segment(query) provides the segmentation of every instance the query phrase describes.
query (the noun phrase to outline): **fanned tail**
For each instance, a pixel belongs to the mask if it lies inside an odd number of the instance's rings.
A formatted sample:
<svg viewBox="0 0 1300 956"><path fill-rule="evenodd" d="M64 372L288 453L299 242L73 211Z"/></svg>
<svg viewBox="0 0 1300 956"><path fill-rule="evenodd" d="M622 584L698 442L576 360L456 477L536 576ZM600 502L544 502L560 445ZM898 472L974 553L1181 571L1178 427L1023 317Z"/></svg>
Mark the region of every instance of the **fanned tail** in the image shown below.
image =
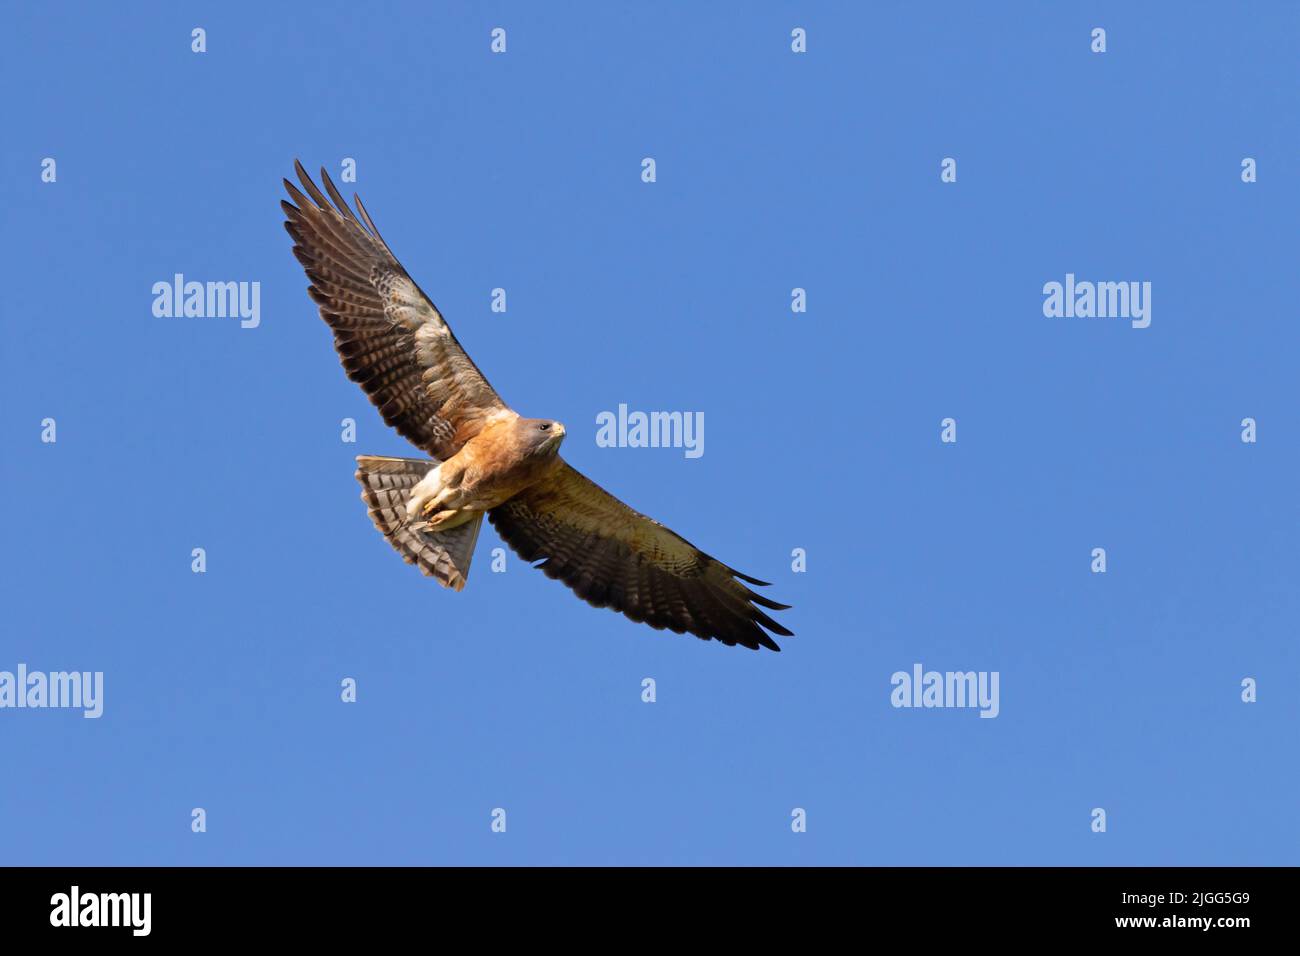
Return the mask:
<svg viewBox="0 0 1300 956"><path fill-rule="evenodd" d="M465 586L483 518L481 512L468 522L444 531L414 530L407 517L406 506L414 486L439 462L428 460L358 455L356 476L373 523L407 563L417 565L422 573L459 592Z"/></svg>

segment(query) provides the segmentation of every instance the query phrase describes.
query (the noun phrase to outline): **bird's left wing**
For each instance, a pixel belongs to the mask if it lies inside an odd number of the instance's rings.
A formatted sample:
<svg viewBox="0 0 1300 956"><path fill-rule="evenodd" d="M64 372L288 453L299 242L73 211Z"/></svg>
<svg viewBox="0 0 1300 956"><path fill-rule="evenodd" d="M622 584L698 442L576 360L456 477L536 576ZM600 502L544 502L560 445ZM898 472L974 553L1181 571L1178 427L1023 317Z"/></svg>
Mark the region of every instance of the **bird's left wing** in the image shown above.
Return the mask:
<svg viewBox="0 0 1300 956"><path fill-rule="evenodd" d="M489 512L489 519L503 539L527 562L543 560L537 567L550 577L560 579L579 596L595 607L609 607L650 626L751 648L780 649L767 631L784 636L793 634L754 605L779 610L789 607L760 596L736 579L765 585L722 564L656 521L635 511L563 462L553 476L533 486Z"/></svg>
<svg viewBox="0 0 1300 956"><path fill-rule="evenodd" d="M327 199L298 162L294 165L306 195L286 179L284 183L293 203L282 201L287 230L295 242L293 250L312 282L308 292L334 333L335 345L349 377L361 385L388 424L413 443L441 461L451 457L492 419L516 414L506 406L462 348L440 313L392 254L357 197L357 218L322 168L322 180L331 197Z"/></svg>

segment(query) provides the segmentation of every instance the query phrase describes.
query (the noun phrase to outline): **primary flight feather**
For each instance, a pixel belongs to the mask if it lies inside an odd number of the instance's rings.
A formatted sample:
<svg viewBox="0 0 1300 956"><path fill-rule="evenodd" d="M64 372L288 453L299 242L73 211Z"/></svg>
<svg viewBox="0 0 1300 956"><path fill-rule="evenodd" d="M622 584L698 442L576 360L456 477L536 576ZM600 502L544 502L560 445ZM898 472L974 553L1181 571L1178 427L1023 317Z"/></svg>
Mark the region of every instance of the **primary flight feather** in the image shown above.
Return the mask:
<svg viewBox="0 0 1300 956"><path fill-rule="evenodd" d="M793 633L762 611L786 609L741 583L766 584L718 562L663 525L633 510L565 463L557 452L566 432L558 421L522 418L502 401L458 342L440 312L404 270L378 232L358 196L354 214L322 168L325 195L296 161L301 190L286 178L285 225L310 282L308 293L333 331L335 345L348 376L362 386L387 423L434 460L358 456L357 477L373 523L404 559L448 588L463 589L484 514L521 558L561 581L590 604L620 611L632 620L733 645L780 650L770 633L789 637Z"/></svg>

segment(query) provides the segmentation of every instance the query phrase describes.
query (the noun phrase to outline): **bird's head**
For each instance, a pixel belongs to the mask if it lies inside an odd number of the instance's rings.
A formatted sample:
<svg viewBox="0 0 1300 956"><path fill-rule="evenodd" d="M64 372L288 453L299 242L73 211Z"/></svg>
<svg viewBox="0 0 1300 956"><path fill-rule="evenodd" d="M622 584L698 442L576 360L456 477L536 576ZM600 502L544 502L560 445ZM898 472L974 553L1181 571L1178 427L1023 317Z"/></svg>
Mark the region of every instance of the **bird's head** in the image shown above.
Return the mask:
<svg viewBox="0 0 1300 956"><path fill-rule="evenodd" d="M541 419L518 419L515 424L517 438L523 446L527 455L550 456L556 454L566 434L565 426L557 421Z"/></svg>

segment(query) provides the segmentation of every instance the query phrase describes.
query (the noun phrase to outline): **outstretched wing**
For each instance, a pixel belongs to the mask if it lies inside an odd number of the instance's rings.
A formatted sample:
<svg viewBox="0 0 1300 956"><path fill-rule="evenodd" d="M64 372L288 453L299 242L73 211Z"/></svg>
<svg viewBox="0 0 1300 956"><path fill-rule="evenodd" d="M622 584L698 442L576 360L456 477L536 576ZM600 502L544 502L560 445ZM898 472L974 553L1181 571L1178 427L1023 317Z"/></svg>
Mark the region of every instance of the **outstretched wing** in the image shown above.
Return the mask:
<svg viewBox="0 0 1300 956"><path fill-rule="evenodd" d="M723 565L659 523L631 509L564 462L554 475L488 512L489 519L503 539L526 561L544 560L537 567L550 577L559 579L590 604L620 611L632 620L733 645L780 650L766 630L785 637L793 634L754 605L779 610L787 608L753 592L736 578L758 585L766 584Z"/></svg>
<svg viewBox="0 0 1300 956"><path fill-rule="evenodd" d="M322 168L321 175L332 204L295 160L295 168L307 196L286 179L285 186L294 203L282 201L288 231L295 243L293 250L310 280L309 294L334 332L335 345L348 376L362 386L385 420L409 441L440 459L448 459L489 422L502 416L515 417L462 349L447 323L389 250L357 196L358 220Z"/></svg>

